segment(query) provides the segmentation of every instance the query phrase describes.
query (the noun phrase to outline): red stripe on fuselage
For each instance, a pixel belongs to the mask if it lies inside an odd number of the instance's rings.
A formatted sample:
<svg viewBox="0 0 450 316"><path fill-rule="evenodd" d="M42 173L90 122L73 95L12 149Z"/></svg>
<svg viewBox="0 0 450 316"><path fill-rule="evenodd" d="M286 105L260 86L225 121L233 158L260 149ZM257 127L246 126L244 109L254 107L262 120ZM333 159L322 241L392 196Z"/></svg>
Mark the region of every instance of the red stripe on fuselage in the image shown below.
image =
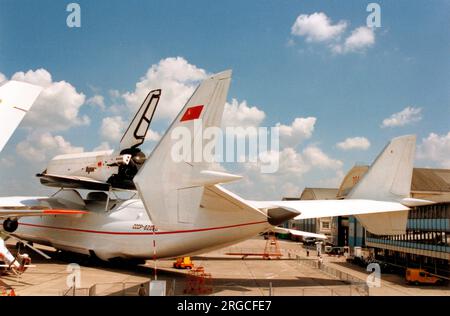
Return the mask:
<svg viewBox="0 0 450 316"><path fill-rule="evenodd" d="M240 224L225 226L205 228L188 230L169 231L157 232L118 232L90 230L78 229L74 228L70 228L51 226L26 223L19 222L19 225L42 228L47 228L52 229L63 230L79 232L99 234L122 235L154 235L175 234L188 233L208 231L215 230L225 229L239 227L253 225L267 223L267 221L261 221L259 222L255 222Z"/></svg>

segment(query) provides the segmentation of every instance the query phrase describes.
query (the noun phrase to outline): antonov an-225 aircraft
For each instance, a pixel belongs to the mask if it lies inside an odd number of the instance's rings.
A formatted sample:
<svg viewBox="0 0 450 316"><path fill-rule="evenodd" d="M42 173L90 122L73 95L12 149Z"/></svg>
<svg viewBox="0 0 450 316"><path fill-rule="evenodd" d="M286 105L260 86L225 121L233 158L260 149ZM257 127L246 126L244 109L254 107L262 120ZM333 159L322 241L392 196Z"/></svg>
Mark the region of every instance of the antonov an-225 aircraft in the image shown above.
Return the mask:
<svg viewBox="0 0 450 316"><path fill-rule="evenodd" d="M366 175L355 187L347 200L308 201L248 201L223 188L220 184L238 180L240 176L212 170L212 164L204 161L200 162L174 161L171 156L171 151L176 140L172 138L172 132L178 127L184 126L193 134L192 147L195 141L204 141L199 128L194 130L194 122L201 123L202 129L221 126L224 106L231 79L231 71L225 71L212 76L201 83L133 179L140 198L127 200L111 199L105 192L92 192L84 200L76 190L62 190L50 197L10 197L0 198L0 208L12 211L4 223L4 229L25 240L50 245L58 249L96 256L103 260L118 259L144 259L180 257L203 253L233 244L273 229L290 218L311 218L344 215L356 215L370 232L381 234L398 234L405 231L409 207L429 202L409 198L415 147L415 136L399 137L391 141L375 161ZM13 209L63 209L78 210L83 213L70 216L26 216L14 212Z"/></svg>

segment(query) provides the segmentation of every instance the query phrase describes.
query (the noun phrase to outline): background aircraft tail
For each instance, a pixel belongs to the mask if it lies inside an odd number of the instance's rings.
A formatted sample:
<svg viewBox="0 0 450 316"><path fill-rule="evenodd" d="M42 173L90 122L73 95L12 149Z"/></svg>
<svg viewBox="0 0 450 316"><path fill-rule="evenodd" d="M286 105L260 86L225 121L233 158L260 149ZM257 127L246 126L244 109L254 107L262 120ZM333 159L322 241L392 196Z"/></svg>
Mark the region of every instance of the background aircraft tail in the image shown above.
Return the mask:
<svg viewBox="0 0 450 316"><path fill-rule="evenodd" d="M1 151L37 98L42 90L42 88L28 83L16 81L9 81L0 87L0 151Z"/></svg>

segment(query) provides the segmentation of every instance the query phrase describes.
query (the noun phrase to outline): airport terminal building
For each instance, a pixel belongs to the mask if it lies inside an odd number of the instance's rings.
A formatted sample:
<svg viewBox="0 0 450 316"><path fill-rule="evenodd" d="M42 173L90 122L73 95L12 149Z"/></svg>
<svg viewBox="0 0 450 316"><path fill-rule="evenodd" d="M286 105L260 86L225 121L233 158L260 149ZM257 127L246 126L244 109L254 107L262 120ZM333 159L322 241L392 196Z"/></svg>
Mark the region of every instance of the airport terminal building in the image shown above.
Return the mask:
<svg viewBox="0 0 450 316"><path fill-rule="evenodd" d="M322 229L321 219L309 220L308 226L302 221L291 221L288 226L303 230L320 233L324 233L329 236L329 241L336 246L347 246L351 248L357 246L373 248L376 258L397 265L407 267L418 267L425 268L440 274L448 275L450 270L450 169L434 169L414 168L411 186L411 193L412 197L430 200L436 202L436 204L412 208L409 215L406 234L390 236L378 236L366 231L354 216L322 219L330 223L330 230L327 234ZM323 199L344 198L352 188L364 174L368 170L368 166L355 166L344 178L339 189L305 188L299 199Z"/></svg>

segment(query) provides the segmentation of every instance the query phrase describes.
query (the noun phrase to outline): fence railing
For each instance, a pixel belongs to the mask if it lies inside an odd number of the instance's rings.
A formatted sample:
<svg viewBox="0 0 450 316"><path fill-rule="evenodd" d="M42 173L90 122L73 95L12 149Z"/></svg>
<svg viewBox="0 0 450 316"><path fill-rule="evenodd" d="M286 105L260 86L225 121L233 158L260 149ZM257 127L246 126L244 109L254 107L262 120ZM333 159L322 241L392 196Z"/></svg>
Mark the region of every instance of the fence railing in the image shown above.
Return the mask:
<svg viewBox="0 0 450 316"><path fill-rule="evenodd" d="M349 285L347 294L338 294L346 291L345 290L339 289L332 289L336 295L348 295L369 296L369 288L365 280L361 279L350 274L342 271L320 262L317 260L301 257L303 256L296 255L296 259L299 264L306 265L310 267L315 268L328 275L335 278L347 283Z"/></svg>
<svg viewBox="0 0 450 316"><path fill-rule="evenodd" d="M122 282L100 283L95 284L88 288L74 288L72 287L61 292L61 296L148 296L149 286L150 281L145 282ZM168 281L166 287L167 285L166 295L175 295L175 280L172 280L172 282Z"/></svg>

